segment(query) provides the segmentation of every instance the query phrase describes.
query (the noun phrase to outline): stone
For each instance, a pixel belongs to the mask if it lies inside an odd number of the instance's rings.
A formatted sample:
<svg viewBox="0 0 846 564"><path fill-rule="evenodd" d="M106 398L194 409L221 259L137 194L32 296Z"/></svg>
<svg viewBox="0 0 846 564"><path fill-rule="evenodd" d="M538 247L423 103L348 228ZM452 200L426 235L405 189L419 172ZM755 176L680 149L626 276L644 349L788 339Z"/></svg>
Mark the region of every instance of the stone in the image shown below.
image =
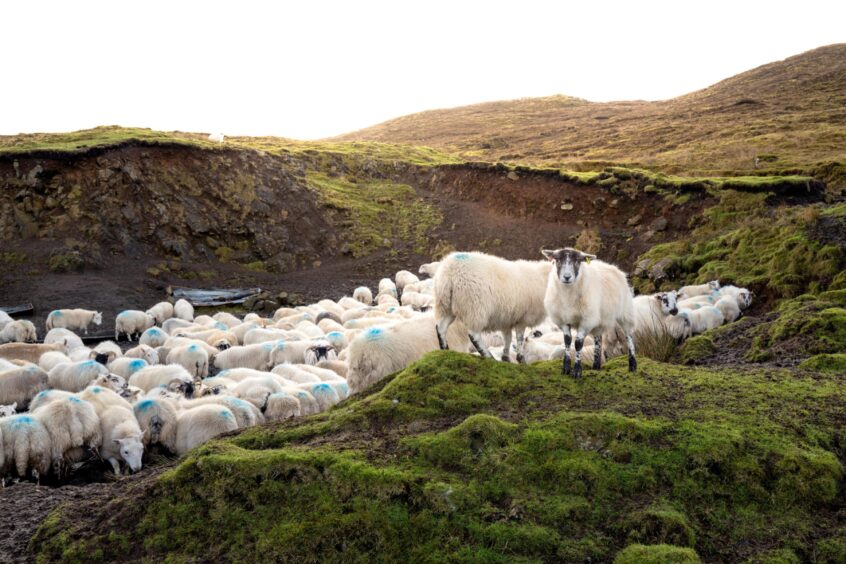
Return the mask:
<svg viewBox="0 0 846 564"><path fill-rule="evenodd" d="M648 274L648 270L650 263L650 259L643 259L635 264L635 268L633 274L635 277L646 278Z"/></svg>
<svg viewBox="0 0 846 564"><path fill-rule="evenodd" d="M649 276L655 283L670 277L670 272L674 264L673 258L663 258L651 266Z"/></svg>
<svg viewBox="0 0 846 564"><path fill-rule="evenodd" d="M658 217L653 221L651 225L651 229L658 232L663 231L667 228L668 222L666 218L662 217Z"/></svg>
<svg viewBox="0 0 846 564"><path fill-rule="evenodd" d="M638 214L627 220L627 225L631 226L635 226L640 224L642 220L642 215Z"/></svg>
<svg viewBox="0 0 846 564"><path fill-rule="evenodd" d="M560 209L564 211L569 211L574 209L574 205L571 203L565 203L561 204Z"/></svg>
<svg viewBox="0 0 846 564"><path fill-rule="evenodd" d="M519 180L519 176L515 171L511 171L507 174L507 178L514 181Z"/></svg>

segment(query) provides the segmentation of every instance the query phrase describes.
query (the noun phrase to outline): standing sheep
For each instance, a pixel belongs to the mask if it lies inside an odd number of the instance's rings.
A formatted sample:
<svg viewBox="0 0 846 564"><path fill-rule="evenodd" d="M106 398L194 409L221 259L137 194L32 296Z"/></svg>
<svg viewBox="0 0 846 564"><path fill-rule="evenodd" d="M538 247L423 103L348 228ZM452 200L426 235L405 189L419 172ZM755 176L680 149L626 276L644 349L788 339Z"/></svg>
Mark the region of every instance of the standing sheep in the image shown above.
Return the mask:
<svg viewBox="0 0 846 564"><path fill-rule="evenodd" d="M48 376L46 372L34 364L24 363L13 368L0 371L0 404L9 404L14 403L22 410L27 409L33 398L42 391L48 389Z"/></svg>
<svg viewBox="0 0 846 564"><path fill-rule="evenodd" d="M155 324L160 325L165 321L173 317L174 313L174 306L168 302L160 302L148 309L145 313L153 317Z"/></svg>
<svg viewBox="0 0 846 564"><path fill-rule="evenodd" d="M133 340L135 334L140 335L146 330L152 327L155 323L154 317L144 312L137 310L126 310L121 312L116 316L115 325L115 341L118 341L121 335L126 335L129 340Z"/></svg>
<svg viewBox="0 0 846 564"><path fill-rule="evenodd" d="M194 390L194 378L183 366L174 364L156 365L143 368L133 373L129 379L129 385L138 387L146 392L156 388L163 388L173 392L178 392L183 394L188 398L192 397Z"/></svg>
<svg viewBox="0 0 846 564"><path fill-rule="evenodd" d="M486 331L501 331L504 341L503 361L509 361L513 329L517 331L517 361L522 360L522 348L525 329L539 324L545 319L544 296L551 265L546 261L510 261L488 254L460 252L451 254L442 262L435 276L435 314L440 347L446 350L447 344L444 337L451 324L457 320L462 322L469 332L471 342L482 356L491 358L481 334Z"/></svg>
<svg viewBox="0 0 846 564"><path fill-rule="evenodd" d="M399 270L395 275L395 284L397 289L400 293L403 292L406 285L415 283L419 282L419 278L414 274L409 271L405 270Z"/></svg>
<svg viewBox="0 0 846 564"><path fill-rule="evenodd" d="M169 364L177 364L183 366L191 374L197 378L203 378L208 376L209 368L209 355L205 350L196 344L190 344L176 347L170 350L165 361Z"/></svg>
<svg viewBox="0 0 846 564"><path fill-rule="evenodd" d="M426 263L420 266L418 272L420 274L427 274L430 278L434 278L441 264L441 261L436 261L434 262Z"/></svg>
<svg viewBox="0 0 846 564"><path fill-rule="evenodd" d="M149 365L144 359L138 358L121 357L109 363L108 368L111 372L124 378L129 379L131 375Z"/></svg>
<svg viewBox="0 0 846 564"><path fill-rule="evenodd" d="M191 303L184 299L178 299L173 306L173 315L178 319L191 322L194 318L194 309Z"/></svg>
<svg viewBox="0 0 846 564"><path fill-rule="evenodd" d="M98 448L102 441L100 420L93 406L89 403L75 396L71 396L57 401L52 401L33 411L32 415L40 420L49 434L51 442L51 456L56 475L62 475L63 464L67 451L84 447L93 448Z"/></svg>
<svg viewBox="0 0 846 564"><path fill-rule="evenodd" d="M158 364L160 360L156 350L151 346L143 344L139 344L139 345L126 351L124 357L129 358L142 359L150 365Z"/></svg>
<svg viewBox="0 0 846 564"><path fill-rule="evenodd" d="M38 480L49 472L51 463L51 444L49 435L46 429L39 419L29 414L20 414L0 419L0 439L2 437L3 465L0 469L0 478L9 475L15 470L17 477L24 478L27 474L27 470L31 470L34 478Z"/></svg>
<svg viewBox="0 0 846 564"><path fill-rule="evenodd" d="M162 398L145 398L134 404L133 410L140 427L144 432L144 444L160 444L170 452L176 453L176 443L178 416L178 409L172 401Z"/></svg>
<svg viewBox="0 0 846 564"><path fill-rule="evenodd" d="M373 301L372 291L367 286L360 286L355 289L353 293L353 298L363 304L372 305Z"/></svg>
<svg viewBox="0 0 846 564"><path fill-rule="evenodd" d="M65 347L69 351L84 347L84 344L81 338L70 330L62 328L55 328L48 331L44 338L43 343L44 344L64 343Z"/></svg>
<svg viewBox="0 0 846 564"><path fill-rule="evenodd" d="M0 332L0 344L7 343L34 343L37 339L37 333L34 324L27 320L15 320L6 324Z"/></svg>
<svg viewBox="0 0 846 564"><path fill-rule="evenodd" d="M264 414L268 421L284 420L301 416L301 409L300 400L292 393L296 392L281 391L272 394L266 399Z"/></svg>
<svg viewBox="0 0 846 564"><path fill-rule="evenodd" d="M561 328L564 333L565 350L562 368L565 375L570 373L570 360L571 328L576 330L573 376L580 379L582 371L581 356L586 335L594 335L594 368L601 367L602 349L602 336L604 332L614 332L618 324L622 327L628 348L629 370L633 373L637 367L633 336L635 323L632 293L624 273L614 266L595 259L596 257L571 248L554 250L542 250L543 255L554 263L554 268L549 272L544 304L551 321Z"/></svg>
<svg viewBox="0 0 846 564"><path fill-rule="evenodd" d="M72 392L78 392L82 390L98 377L102 375L109 375L109 370L105 366L93 360L86 360L80 362L61 364L54 367L48 374L48 382L50 388Z"/></svg>
<svg viewBox="0 0 846 564"><path fill-rule="evenodd" d="M156 348L162 346L166 341L169 335L162 328L154 327L150 327L142 333L139 339L139 345L148 346L152 348Z"/></svg>
<svg viewBox="0 0 846 564"><path fill-rule="evenodd" d="M270 342L251 345L232 347L217 354L214 360L214 365L218 368L222 369L242 367L247 368L252 368L258 370L265 370L271 367L271 353L274 349L275 344Z"/></svg>
<svg viewBox="0 0 846 564"><path fill-rule="evenodd" d="M78 309L66 309L54 310L48 314L45 324L48 331L55 328L62 328L72 330L81 330L87 335L89 327L92 323L98 326L102 324L102 312L95 311L76 308Z"/></svg>
<svg viewBox="0 0 846 564"><path fill-rule="evenodd" d="M179 414L178 419L176 442L176 453L183 456L190 450L221 434L237 430L237 423L232 412L224 406L210 404L208 405L201 405L185 411Z"/></svg>
<svg viewBox="0 0 846 564"><path fill-rule="evenodd" d="M117 405L104 410L100 417L102 433L102 445L100 449L100 456L111 464L115 475L121 475L120 462L125 462L130 472L136 472L141 469L144 449L143 441L144 435L132 410Z"/></svg>

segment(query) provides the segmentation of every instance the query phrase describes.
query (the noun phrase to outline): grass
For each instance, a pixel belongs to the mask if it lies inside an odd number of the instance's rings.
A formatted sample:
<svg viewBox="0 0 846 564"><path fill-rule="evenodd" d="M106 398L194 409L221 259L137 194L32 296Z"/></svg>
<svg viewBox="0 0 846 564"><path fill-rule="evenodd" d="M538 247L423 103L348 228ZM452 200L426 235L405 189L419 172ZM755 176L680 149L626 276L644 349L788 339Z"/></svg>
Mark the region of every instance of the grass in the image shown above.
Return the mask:
<svg viewBox="0 0 846 564"><path fill-rule="evenodd" d="M529 366L508 365L450 352L431 353L377 388L324 414L294 423L257 428L201 446L146 489L80 516L70 505L53 512L30 544L40 560L104 560L134 558L184 560L251 560L294 561L342 560L481 561L491 562L548 561L733 561L789 553L807 561L819 554L835 554L845 538L836 516L844 504L842 485L844 445L841 432L846 395L838 374L793 372L777 369L715 370L682 367L643 359L637 374L628 374L624 359L611 360L601 371L588 370L581 383L561 375L557 361ZM102 521L101 511L121 518Z"/></svg>

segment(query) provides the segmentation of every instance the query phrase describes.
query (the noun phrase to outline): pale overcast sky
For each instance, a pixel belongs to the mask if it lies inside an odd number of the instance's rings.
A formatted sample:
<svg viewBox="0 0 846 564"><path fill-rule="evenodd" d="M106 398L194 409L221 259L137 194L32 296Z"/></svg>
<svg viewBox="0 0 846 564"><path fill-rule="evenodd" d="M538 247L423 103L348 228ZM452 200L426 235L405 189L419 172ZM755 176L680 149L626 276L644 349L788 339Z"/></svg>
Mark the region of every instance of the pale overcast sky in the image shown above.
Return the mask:
<svg viewBox="0 0 846 564"><path fill-rule="evenodd" d="M50 2L23 0L4 3L0 20L0 51L4 55L0 73L0 134L42 131L66 131L108 124L243 135L274 135L306 139L340 134L409 113L494 100L563 94L599 101L631 99L665 99L703 88L731 75L823 45L846 41L846 2L807 0L788 3L744 0L697 2L678 1L468 1L374 2L365 0L276 2L111 1Z"/></svg>

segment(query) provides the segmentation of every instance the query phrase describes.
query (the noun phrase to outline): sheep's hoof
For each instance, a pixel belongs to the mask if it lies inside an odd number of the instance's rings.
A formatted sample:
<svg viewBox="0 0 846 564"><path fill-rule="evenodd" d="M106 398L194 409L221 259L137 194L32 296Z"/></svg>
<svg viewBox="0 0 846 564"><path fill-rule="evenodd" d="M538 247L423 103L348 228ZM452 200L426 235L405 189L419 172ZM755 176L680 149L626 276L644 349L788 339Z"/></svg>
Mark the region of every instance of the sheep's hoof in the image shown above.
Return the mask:
<svg viewBox="0 0 846 564"><path fill-rule="evenodd" d="M525 358L522 354L518 353L516 357L517 362L520 364L525 364Z"/></svg>
<svg viewBox="0 0 846 564"><path fill-rule="evenodd" d="M504 355L501 357L501 361L503 362L510 363L510 356L506 355Z"/></svg>
<svg viewBox="0 0 846 564"><path fill-rule="evenodd" d="M594 359L592 367L593 369L597 369L597 370L601 368L601 360L597 359Z"/></svg>
<svg viewBox="0 0 846 564"><path fill-rule="evenodd" d="M565 358L565 359L562 365L562 374L567 375L569 375L571 371L570 361L569 358Z"/></svg>
<svg viewBox="0 0 846 564"><path fill-rule="evenodd" d="M636 357L629 357L629 372L636 372L637 368L637 362L635 358Z"/></svg>
<svg viewBox="0 0 846 564"><path fill-rule="evenodd" d="M581 363L576 363L573 370L573 378L579 381L582 377L582 367Z"/></svg>

